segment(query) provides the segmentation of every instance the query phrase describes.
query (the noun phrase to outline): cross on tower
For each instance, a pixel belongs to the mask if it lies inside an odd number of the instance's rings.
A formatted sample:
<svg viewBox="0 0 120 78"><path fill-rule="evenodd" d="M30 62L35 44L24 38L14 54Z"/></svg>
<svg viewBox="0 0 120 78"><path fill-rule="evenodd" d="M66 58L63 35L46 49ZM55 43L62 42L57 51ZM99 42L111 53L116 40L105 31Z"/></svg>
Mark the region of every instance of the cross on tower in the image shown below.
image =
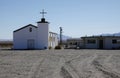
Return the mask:
<svg viewBox="0 0 120 78"><path fill-rule="evenodd" d="M42 14L42 18L44 18L44 14L48 14L47 13L46 11L45 13L43 8L42 12L39 13Z"/></svg>

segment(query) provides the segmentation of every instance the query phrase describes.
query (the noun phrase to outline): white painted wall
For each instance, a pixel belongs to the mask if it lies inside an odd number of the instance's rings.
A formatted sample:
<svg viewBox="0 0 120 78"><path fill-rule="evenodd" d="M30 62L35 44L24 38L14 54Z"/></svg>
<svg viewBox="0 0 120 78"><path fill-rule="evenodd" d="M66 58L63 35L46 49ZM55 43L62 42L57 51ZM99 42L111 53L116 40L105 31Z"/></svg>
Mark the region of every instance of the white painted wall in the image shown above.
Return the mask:
<svg viewBox="0 0 120 78"><path fill-rule="evenodd" d="M55 42L54 42L55 44L54 49L57 45L58 47L58 34L55 34Z"/></svg>
<svg viewBox="0 0 120 78"><path fill-rule="evenodd" d="M113 39L120 40L120 38L116 38L112 37L114 38L105 38L105 47L106 49L119 48L120 47L120 43L114 44L112 42Z"/></svg>
<svg viewBox="0 0 120 78"><path fill-rule="evenodd" d="M50 31L49 36L49 47L55 48L58 44L58 35L54 33L51 33Z"/></svg>
<svg viewBox="0 0 120 78"><path fill-rule="evenodd" d="M97 49L98 47L98 42L96 38L86 38L85 41L85 48L92 49ZM96 43L95 44L91 44L89 43L88 45L87 40L96 40Z"/></svg>
<svg viewBox="0 0 120 78"><path fill-rule="evenodd" d="M104 44L104 48L107 49L111 49L112 47L112 39L110 38L105 38L104 41L105 39Z"/></svg>
<svg viewBox="0 0 120 78"><path fill-rule="evenodd" d="M38 36L37 40L38 38L37 42L38 41L37 45L37 49L44 49L46 48L44 47L49 48L48 45L49 45L48 42L49 31L49 27L48 24L50 23L38 23L38 31L37 36L38 34L37 38Z"/></svg>
<svg viewBox="0 0 120 78"><path fill-rule="evenodd" d="M27 49L27 40L30 39L34 39L35 40L35 44L38 42L36 42L37 36L37 28L30 26L27 27L23 29L13 33L13 38L14 40L13 41L14 49ZM29 32L29 28L31 27L32 28L32 32ZM36 49L37 45L35 45L35 47Z"/></svg>

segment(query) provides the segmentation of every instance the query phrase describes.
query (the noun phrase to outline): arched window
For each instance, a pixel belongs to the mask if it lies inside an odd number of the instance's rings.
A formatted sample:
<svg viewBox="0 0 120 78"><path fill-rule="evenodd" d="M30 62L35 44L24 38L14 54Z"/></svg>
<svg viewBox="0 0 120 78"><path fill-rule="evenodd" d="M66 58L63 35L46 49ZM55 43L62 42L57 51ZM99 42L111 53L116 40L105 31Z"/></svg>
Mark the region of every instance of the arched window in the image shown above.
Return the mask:
<svg viewBox="0 0 120 78"><path fill-rule="evenodd" d="M32 28L29 28L29 32L32 32Z"/></svg>

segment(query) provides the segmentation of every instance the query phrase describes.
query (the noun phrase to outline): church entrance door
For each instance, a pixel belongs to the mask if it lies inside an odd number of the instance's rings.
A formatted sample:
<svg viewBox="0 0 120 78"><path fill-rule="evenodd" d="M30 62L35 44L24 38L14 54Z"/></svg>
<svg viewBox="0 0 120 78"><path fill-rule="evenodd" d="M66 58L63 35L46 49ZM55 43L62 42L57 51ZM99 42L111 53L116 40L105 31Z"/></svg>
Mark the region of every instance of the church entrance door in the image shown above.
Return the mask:
<svg viewBox="0 0 120 78"><path fill-rule="evenodd" d="M35 47L35 41L33 39L29 39L27 42L27 48L30 49L34 49Z"/></svg>

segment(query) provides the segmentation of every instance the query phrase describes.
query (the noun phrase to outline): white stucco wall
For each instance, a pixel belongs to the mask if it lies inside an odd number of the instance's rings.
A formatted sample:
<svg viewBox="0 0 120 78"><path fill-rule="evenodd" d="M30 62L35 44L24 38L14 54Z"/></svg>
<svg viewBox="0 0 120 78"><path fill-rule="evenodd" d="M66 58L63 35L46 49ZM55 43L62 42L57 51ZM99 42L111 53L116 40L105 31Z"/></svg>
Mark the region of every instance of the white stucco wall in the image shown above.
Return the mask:
<svg viewBox="0 0 120 78"><path fill-rule="evenodd" d="M27 41L28 39L32 39L35 40L35 49L37 47L36 43L38 42L36 42L37 34L37 28L30 26L27 27L16 32L13 32L13 38L14 40L13 41L14 49L27 49L28 45L27 46ZM32 32L29 32L29 28L32 28Z"/></svg>
<svg viewBox="0 0 120 78"><path fill-rule="evenodd" d="M56 48L54 47L58 45L58 38L57 34L53 33L50 32L49 35L49 47Z"/></svg>
<svg viewBox="0 0 120 78"><path fill-rule="evenodd" d="M112 41L113 39L120 40L120 38L116 38L112 37L114 38L105 38L105 47L106 49L119 48L120 47L120 43L113 44Z"/></svg>
<svg viewBox="0 0 120 78"><path fill-rule="evenodd" d="M112 39L110 38L105 38L104 41L105 39L104 44L104 48L107 49L111 49L112 45Z"/></svg>
<svg viewBox="0 0 120 78"><path fill-rule="evenodd" d="M38 40L36 41L38 41L37 45L38 45L37 49L44 49L46 48L44 47L49 48L48 45L49 45L48 42L49 31L49 27L48 24L50 23L38 23L38 28L37 32L38 30L37 36L38 34L37 38Z"/></svg>
<svg viewBox="0 0 120 78"><path fill-rule="evenodd" d="M98 42L96 38L86 38L85 41L85 48L92 49L97 49L98 47ZM92 44L94 43L89 44L91 43L87 43L87 40L96 40L96 43Z"/></svg>
<svg viewBox="0 0 120 78"><path fill-rule="evenodd" d="M57 45L58 47L58 36L59 35L55 34L55 43L54 41L55 44L54 49Z"/></svg>

